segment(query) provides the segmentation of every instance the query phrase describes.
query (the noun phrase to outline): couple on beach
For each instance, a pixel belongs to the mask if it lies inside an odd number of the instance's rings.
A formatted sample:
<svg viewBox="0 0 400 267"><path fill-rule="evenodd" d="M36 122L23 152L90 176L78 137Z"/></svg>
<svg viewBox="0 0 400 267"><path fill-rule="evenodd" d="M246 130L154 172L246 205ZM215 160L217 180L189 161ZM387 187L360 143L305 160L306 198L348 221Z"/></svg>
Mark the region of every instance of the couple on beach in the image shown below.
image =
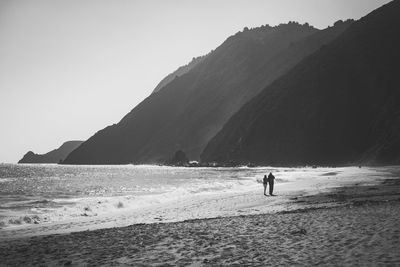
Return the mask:
<svg viewBox="0 0 400 267"><path fill-rule="evenodd" d="M264 195L267 196L266 191L268 185L269 183L269 195L274 196L273 192L274 186L274 184L275 176L270 172L267 178L267 175L264 175L263 181L264 189Z"/></svg>

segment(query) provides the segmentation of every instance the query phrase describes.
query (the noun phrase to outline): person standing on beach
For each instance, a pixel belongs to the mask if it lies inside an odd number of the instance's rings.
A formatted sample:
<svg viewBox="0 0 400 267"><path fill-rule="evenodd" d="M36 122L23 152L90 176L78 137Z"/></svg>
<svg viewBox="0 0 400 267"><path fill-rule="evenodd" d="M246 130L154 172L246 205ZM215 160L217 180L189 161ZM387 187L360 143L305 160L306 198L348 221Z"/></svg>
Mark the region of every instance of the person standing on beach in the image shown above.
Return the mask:
<svg viewBox="0 0 400 267"><path fill-rule="evenodd" d="M271 196L275 196L273 194L274 184L275 176L270 172L268 176L269 189L269 193Z"/></svg>
<svg viewBox="0 0 400 267"><path fill-rule="evenodd" d="M266 175L264 175L263 181L264 191L264 195L267 196L266 191L268 183L268 179Z"/></svg>

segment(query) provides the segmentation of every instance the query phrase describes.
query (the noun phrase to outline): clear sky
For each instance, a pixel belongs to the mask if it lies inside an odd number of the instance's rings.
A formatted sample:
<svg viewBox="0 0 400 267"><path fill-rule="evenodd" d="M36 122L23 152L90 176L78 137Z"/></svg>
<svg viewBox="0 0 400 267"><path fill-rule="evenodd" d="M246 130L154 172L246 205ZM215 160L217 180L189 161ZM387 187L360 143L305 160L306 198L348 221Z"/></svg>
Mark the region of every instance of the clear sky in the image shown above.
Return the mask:
<svg viewBox="0 0 400 267"><path fill-rule="evenodd" d="M118 121L144 98L148 96L160 80L180 66L186 64L194 57L205 54L214 49L228 37L245 27L255 27L265 24L275 25L290 21L307 22L318 28L324 28L340 19L359 18L389 1L385 0L160 0L9 0L0 0L0 162L16 162L29 150L39 153L44 153L59 146L66 140L85 140L99 130Z"/></svg>

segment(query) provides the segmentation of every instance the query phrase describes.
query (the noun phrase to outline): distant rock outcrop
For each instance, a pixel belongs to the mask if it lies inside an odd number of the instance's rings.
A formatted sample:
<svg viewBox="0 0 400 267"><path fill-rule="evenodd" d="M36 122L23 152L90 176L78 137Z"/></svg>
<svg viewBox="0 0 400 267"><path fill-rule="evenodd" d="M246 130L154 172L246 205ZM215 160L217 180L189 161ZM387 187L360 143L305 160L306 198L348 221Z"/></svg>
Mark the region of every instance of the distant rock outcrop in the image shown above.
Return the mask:
<svg viewBox="0 0 400 267"><path fill-rule="evenodd" d="M183 151L179 150L177 151L176 151L173 157L168 163L168 165L178 166L182 166L189 165L189 160L185 153Z"/></svg>
<svg viewBox="0 0 400 267"><path fill-rule="evenodd" d="M326 45L300 63L265 89L248 103L228 121L220 132L211 140L202 154L202 160L212 162L227 162L234 160L241 162L251 162L266 165L317 165L352 164L359 162L382 164L393 164L400 163L400 49L400 1L393 1L371 13L353 24L331 43Z"/></svg>
<svg viewBox="0 0 400 267"><path fill-rule="evenodd" d="M301 25L297 23L292 22L274 27L266 26L245 30L230 37L221 45L210 53L187 72L181 76L177 75L157 92L152 94L137 106L118 123L108 127L98 132L67 157L64 163L69 164L116 164L139 163L165 163L173 153L179 149L184 150L190 160L198 160L202 151L209 141L222 127L232 115L264 88L290 69L301 60L333 40L349 26L350 22L341 23L321 31L307 24Z"/></svg>
<svg viewBox="0 0 400 267"><path fill-rule="evenodd" d="M59 148L51 151L45 154L35 154L34 152L30 151L23 156L23 158L17 163L59 163L63 161L68 155L70 153L80 145L84 142L82 141L70 141L63 143Z"/></svg>

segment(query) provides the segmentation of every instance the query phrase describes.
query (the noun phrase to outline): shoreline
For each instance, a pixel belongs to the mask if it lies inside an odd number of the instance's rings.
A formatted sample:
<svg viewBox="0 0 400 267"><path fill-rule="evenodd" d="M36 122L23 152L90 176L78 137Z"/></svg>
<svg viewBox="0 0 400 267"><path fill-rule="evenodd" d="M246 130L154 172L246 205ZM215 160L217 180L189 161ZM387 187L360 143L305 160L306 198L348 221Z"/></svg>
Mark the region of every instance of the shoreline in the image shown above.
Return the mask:
<svg viewBox="0 0 400 267"><path fill-rule="evenodd" d="M331 191L314 195L294 196L290 199L296 208L270 214L242 215L230 217L185 220L181 222L142 224L66 234L47 235L15 239L0 243L0 263L7 265L116 265L133 264L154 265L158 264L175 265L204 265L257 264L287 265L300 264L305 265L318 264L345 265L398 264L400 260L400 225L398 221L400 214L400 177L391 177L376 185L355 185L339 187Z"/></svg>
<svg viewBox="0 0 400 267"><path fill-rule="evenodd" d="M108 210L103 214L86 215L86 207L96 208L99 199L91 199L92 204L85 203L85 206L73 208L82 215L70 219L38 224L26 224L8 227L0 229L0 241L4 240L41 235L57 234L126 226L143 223L174 222L184 221L192 219L200 219L237 216L242 215L267 214L296 209L299 204L291 199L331 191L338 187L355 184L375 184L393 173L400 172L399 168L371 169L366 168L361 171L356 167L354 168L330 169L316 169L311 176L307 169L300 169L286 176L286 170L282 170L277 175L277 181L275 185L275 192L279 195L275 197L266 197L262 195L261 172L257 182L254 177L252 182L245 181L248 185L233 190L223 191L214 191L183 196L176 195L175 199L166 198L162 195L158 195L155 203L134 208L125 207L118 209ZM141 201L135 197L127 199L122 198L116 199L124 204ZM98 212L93 209L92 213Z"/></svg>

